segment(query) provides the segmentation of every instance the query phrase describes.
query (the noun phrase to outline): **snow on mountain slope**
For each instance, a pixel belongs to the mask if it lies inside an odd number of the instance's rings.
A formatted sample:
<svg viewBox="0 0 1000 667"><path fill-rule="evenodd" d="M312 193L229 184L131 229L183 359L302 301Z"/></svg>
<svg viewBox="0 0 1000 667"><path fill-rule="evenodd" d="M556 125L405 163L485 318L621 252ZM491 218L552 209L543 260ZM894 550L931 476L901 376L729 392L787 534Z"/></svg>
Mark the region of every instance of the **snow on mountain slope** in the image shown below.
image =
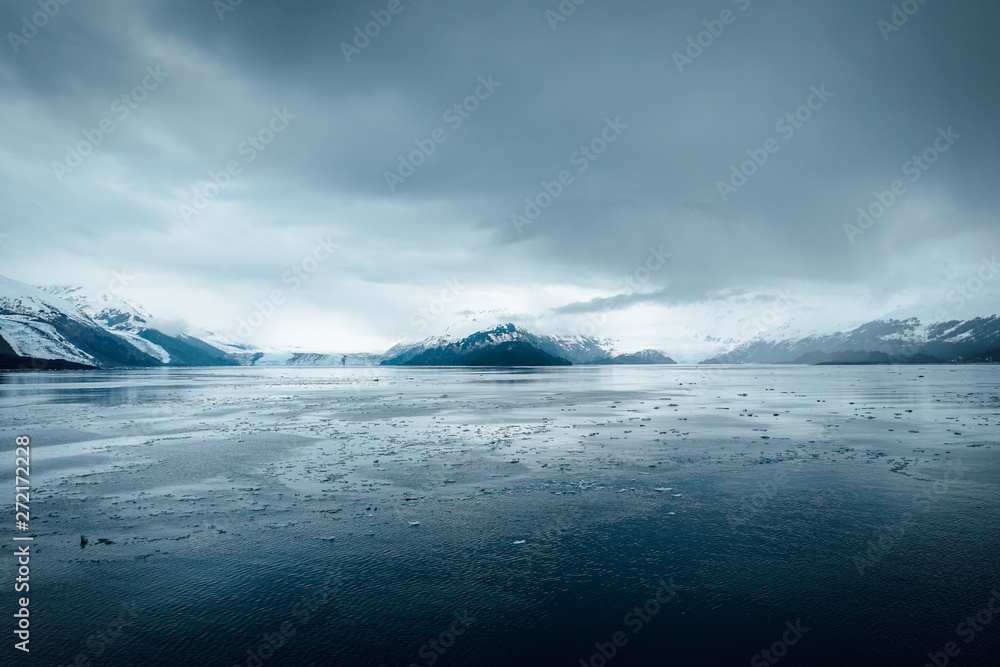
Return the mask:
<svg viewBox="0 0 1000 667"><path fill-rule="evenodd" d="M615 341L580 335L572 336L558 336L544 335L536 337L542 350L551 354L565 358L576 364L593 363L605 358L618 356L617 345Z"/></svg>
<svg viewBox="0 0 1000 667"><path fill-rule="evenodd" d="M539 358L547 361L566 360L574 364L596 363L614 356L613 347L610 342L584 336L538 336L511 322L472 333L457 340L449 333L429 338L416 344L399 344L388 351L384 356L386 365L401 365L410 363L418 358L427 359L446 360L502 347L525 358ZM540 351L542 356L530 354L530 348Z"/></svg>
<svg viewBox="0 0 1000 667"><path fill-rule="evenodd" d="M849 331L829 334L815 334L799 338L782 338L774 332L769 332L737 347L713 360L722 363L832 363L840 359L872 359L883 358L894 361L933 360L955 362L973 358L1000 347L1000 318L994 316L972 320L925 324L915 318L903 320L877 320L866 323Z"/></svg>
<svg viewBox="0 0 1000 667"><path fill-rule="evenodd" d="M135 332L148 328L153 316L139 306L107 291L97 293L89 292L81 287L51 286L39 288L44 292L70 302L91 319L102 324L107 328Z"/></svg>
<svg viewBox="0 0 1000 667"><path fill-rule="evenodd" d="M225 335L214 331L196 329L193 334L199 339L228 354L237 355L251 353L267 352L245 343L237 342Z"/></svg>
<svg viewBox="0 0 1000 667"><path fill-rule="evenodd" d="M610 363L670 363L662 352L649 350L629 355L617 354L615 341L588 336L538 335L511 321L509 312L499 310L476 313L419 342L402 342L383 354L349 354L315 353L301 349L264 350L209 332L189 336L186 327L157 320L141 307L107 291L96 294L74 287L39 288L0 276L0 360L6 368L53 367L28 363L31 359L101 367L210 366L246 365L330 367L339 366L372 366L381 363L404 364L421 355L441 361L468 355L496 358L499 351L519 359L538 358L537 352L577 364ZM730 350L712 360L722 363L877 363L978 362L1000 356L1000 318L995 316L928 324L916 318L874 320L830 333L786 320L770 328L754 330L755 322L744 332L754 336L749 340L713 340Z"/></svg>
<svg viewBox="0 0 1000 667"><path fill-rule="evenodd" d="M155 320L144 309L109 292L93 294L77 287L59 287L39 288L0 276L0 331L5 341L0 350L4 367L22 368L30 360L59 360L101 367L153 367L167 364L179 366L215 366L236 365L236 361L224 352L196 338L183 333L167 334L155 326ZM177 327L169 325L168 330L175 331Z"/></svg>
<svg viewBox="0 0 1000 667"><path fill-rule="evenodd" d="M63 360L88 365L95 365L95 358L72 343L56 329L51 320L62 318L74 321L85 327L99 327L72 302L24 283L0 276L0 334L18 357L49 360Z"/></svg>
<svg viewBox="0 0 1000 667"><path fill-rule="evenodd" d="M39 288L4 277L0 275L0 314L33 316L37 315L42 317L62 315L89 325L97 325L94 321L70 300L56 294L48 293Z"/></svg>
<svg viewBox="0 0 1000 667"><path fill-rule="evenodd" d="M109 329L110 332L124 339L144 353L157 359L163 364L170 364L171 360L171 355L162 347L142 337L136 333L114 329Z"/></svg>
<svg viewBox="0 0 1000 667"><path fill-rule="evenodd" d="M169 364L172 356L162 347L142 337L140 333L149 328L149 322L154 318L144 309L110 292L91 293L81 287L61 286L40 287L43 292L73 304L79 311L111 333L119 337L142 352L156 359L163 364Z"/></svg>
<svg viewBox="0 0 1000 667"><path fill-rule="evenodd" d="M566 359L575 364L588 363L614 356L616 352L615 341L580 335L564 336L534 334L523 327L511 322L510 313L504 310L492 310L473 314L447 328L441 333L416 342L404 341L394 346L382 356L387 360L402 357L408 360L426 351L473 340L476 345L496 345L515 342L527 342L548 354Z"/></svg>
<svg viewBox="0 0 1000 667"><path fill-rule="evenodd" d="M0 317L0 334L18 356L27 358L53 360L59 359L86 365L96 365L94 358L67 341L52 325L42 322L34 322L23 316L11 315L6 317Z"/></svg>
<svg viewBox="0 0 1000 667"><path fill-rule="evenodd" d="M657 350L647 349L634 353L622 354L595 362L602 365L667 365L677 363L673 360Z"/></svg>

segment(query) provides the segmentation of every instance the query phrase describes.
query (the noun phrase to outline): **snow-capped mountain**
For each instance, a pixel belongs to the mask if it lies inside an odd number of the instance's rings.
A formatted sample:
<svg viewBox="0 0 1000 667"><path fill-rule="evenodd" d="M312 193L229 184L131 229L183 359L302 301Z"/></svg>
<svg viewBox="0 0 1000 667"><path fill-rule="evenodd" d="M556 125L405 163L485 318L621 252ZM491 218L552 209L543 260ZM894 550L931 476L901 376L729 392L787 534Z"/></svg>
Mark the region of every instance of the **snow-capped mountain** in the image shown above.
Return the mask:
<svg viewBox="0 0 1000 667"><path fill-rule="evenodd" d="M477 332L456 341L443 336L428 340L393 355L395 348L387 353L388 359L382 362L383 365L472 366L544 366L571 365L570 361L543 348L545 341L511 323L486 330Z"/></svg>
<svg viewBox="0 0 1000 667"><path fill-rule="evenodd" d="M91 294L78 287L51 287L42 289L73 302L82 311L113 334L120 336L142 351L158 359L161 364L179 366L223 366L236 364L228 352L198 337L179 331L183 326L176 323L159 322L142 307L106 291L96 294ZM164 329L174 332L168 334Z"/></svg>
<svg viewBox="0 0 1000 667"><path fill-rule="evenodd" d="M675 362L658 351L648 350L632 354L616 355L610 342L584 336L565 337L537 335L512 323L507 323L458 338L446 334L428 339L416 344L395 346L385 354L384 365L529 365L600 364L667 364Z"/></svg>
<svg viewBox="0 0 1000 667"><path fill-rule="evenodd" d="M108 292L102 292L95 295L86 293L81 287L52 286L40 288L42 291L70 302L93 321L103 327L108 331L123 338L130 344L147 354L157 359L163 364L169 364L171 360L170 354L163 348L140 335L141 332L150 328L148 323L153 317L137 306Z"/></svg>
<svg viewBox="0 0 1000 667"><path fill-rule="evenodd" d="M63 287L39 288L0 276L0 368L60 368L149 367L165 365L234 365L234 361L223 352L196 338L185 334L168 335L150 325L151 316L140 308L107 293L88 295L82 289Z"/></svg>
<svg viewBox="0 0 1000 667"><path fill-rule="evenodd" d="M565 359L575 364L593 363L615 355L615 341L582 335L559 336L530 333L524 326L513 323L511 314L504 310L491 310L472 314L446 328L443 332L420 341L404 341L394 346L383 355L386 360L404 357L403 362L427 350L444 347L487 333L491 335L483 340L497 344L504 341L523 340L551 355Z"/></svg>
<svg viewBox="0 0 1000 667"><path fill-rule="evenodd" d="M657 350L647 349L635 353L627 354L621 354L608 358L594 362L601 365L656 365L677 364L674 360Z"/></svg>
<svg viewBox="0 0 1000 667"><path fill-rule="evenodd" d="M0 276L0 369L54 369L177 366L257 366L350 367L384 365L497 365L670 364L674 361L656 349L621 355L611 340L582 336L537 335L511 322L494 321L509 314L498 311L473 315L437 335L418 342L400 343L385 353L316 354L308 350L264 350L203 330L193 334L185 326L158 320L140 306L106 292L91 294L80 288L62 287L39 288ZM1000 361L1000 317L995 316L928 324L915 318L874 320L847 331L806 333L789 322L773 328L705 363L971 363Z"/></svg>
<svg viewBox="0 0 1000 667"><path fill-rule="evenodd" d="M706 363L899 363L976 362L1000 359L1000 318L993 316L966 321L954 321L932 324L924 324L916 318L901 320L878 320L866 323L850 331L797 337L782 338L771 332L765 336L760 336Z"/></svg>
<svg viewBox="0 0 1000 667"><path fill-rule="evenodd" d="M4 367L23 368L81 368L118 365L145 366L160 365L159 359L147 353L111 332L95 321L75 303L71 300L16 281L0 277L0 355Z"/></svg>
<svg viewBox="0 0 1000 667"><path fill-rule="evenodd" d="M441 335L429 338L418 343L403 343L395 346L385 353L385 365L404 365L422 355L425 359L433 353L442 359L440 351L449 351L443 354L465 354L498 345L517 342L524 343L556 359L564 359L574 364L591 363L611 356L612 352L607 342L584 336L557 337L536 335L512 323L507 323L465 334L466 327L451 330ZM466 335L455 335L456 330Z"/></svg>

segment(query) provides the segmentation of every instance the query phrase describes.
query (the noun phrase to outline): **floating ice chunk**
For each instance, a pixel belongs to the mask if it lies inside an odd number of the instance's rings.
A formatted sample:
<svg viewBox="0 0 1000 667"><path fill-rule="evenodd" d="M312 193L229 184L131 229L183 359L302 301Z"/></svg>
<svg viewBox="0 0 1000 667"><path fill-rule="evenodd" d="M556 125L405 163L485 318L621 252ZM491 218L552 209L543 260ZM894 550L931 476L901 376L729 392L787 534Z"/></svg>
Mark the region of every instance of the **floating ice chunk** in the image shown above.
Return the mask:
<svg viewBox="0 0 1000 667"><path fill-rule="evenodd" d="M408 523L411 526L418 526L420 525L420 521L412 521Z"/></svg>
<svg viewBox="0 0 1000 667"><path fill-rule="evenodd" d="M317 539L330 542L334 541L336 538L333 536L317 536L313 539Z"/></svg>
<svg viewBox="0 0 1000 667"><path fill-rule="evenodd" d="M682 497L682 494L678 493L679 494L672 494L672 497Z"/></svg>
<svg viewBox="0 0 1000 667"><path fill-rule="evenodd" d="M654 488L654 491L661 492L668 492L673 490L673 487L657 487L659 488Z"/></svg>
<svg viewBox="0 0 1000 667"><path fill-rule="evenodd" d="M518 540L513 542L514 545L518 545L526 543L526 540Z"/></svg>
<svg viewBox="0 0 1000 667"><path fill-rule="evenodd" d="M676 515L676 513L674 512L668 512L668 515Z"/></svg>

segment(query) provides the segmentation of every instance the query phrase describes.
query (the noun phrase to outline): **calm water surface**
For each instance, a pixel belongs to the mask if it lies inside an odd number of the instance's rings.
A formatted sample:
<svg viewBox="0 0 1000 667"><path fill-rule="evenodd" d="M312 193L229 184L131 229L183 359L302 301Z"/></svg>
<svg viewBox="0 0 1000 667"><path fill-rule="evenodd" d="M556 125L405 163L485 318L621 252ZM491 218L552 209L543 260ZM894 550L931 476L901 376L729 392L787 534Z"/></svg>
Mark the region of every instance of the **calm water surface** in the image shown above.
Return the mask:
<svg viewBox="0 0 1000 667"><path fill-rule="evenodd" d="M31 437L31 654L14 651L12 584L0 602L8 620L2 664L47 665L677 665L925 665L933 656L952 665L1000 665L1000 614L984 611L1000 586L1000 374L997 367L718 367L670 366L542 370L420 369L236 369L0 374L6 529L0 548L0 572L8 583L17 576L13 521L14 437Z"/></svg>

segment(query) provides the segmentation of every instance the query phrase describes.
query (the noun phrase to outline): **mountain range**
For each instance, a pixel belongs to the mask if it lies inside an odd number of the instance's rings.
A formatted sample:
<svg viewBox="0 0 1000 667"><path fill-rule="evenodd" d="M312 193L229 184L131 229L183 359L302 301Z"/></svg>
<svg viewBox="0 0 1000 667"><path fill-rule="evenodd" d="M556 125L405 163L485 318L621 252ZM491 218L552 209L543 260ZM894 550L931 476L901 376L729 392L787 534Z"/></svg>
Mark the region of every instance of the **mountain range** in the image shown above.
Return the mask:
<svg viewBox="0 0 1000 667"><path fill-rule="evenodd" d="M507 365L555 366L560 365L590 365L640 363L647 364L674 364L673 360L654 350L649 350L627 355L615 355L612 342L587 336L558 337L537 335L513 324L508 323L472 333L461 338L447 335L426 340L416 344L398 345L387 352L382 365L482 366Z"/></svg>
<svg viewBox="0 0 1000 667"><path fill-rule="evenodd" d="M1000 363L1000 318L995 316L964 321L956 320L925 325L917 318L881 320L866 323L850 331L788 338L783 338L773 332L766 336L759 336L716 358L702 363L743 364L837 364L910 363Z"/></svg>
<svg viewBox="0 0 1000 667"><path fill-rule="evenodd" d="M333 354L283 350L261 350L210 332L190 333L184 326L158 320L141 307L106 291L95 295L73 287L35 287L0 276L0 369L76 369L179 366L442 366L664 365L677 363L661 351L649 349L631 353L617 353L615 341L582 335L570 336L538 335L512 323L498 322L498 313L474 316L439 335L421 341L400 343L383 353ZM759 335L702 364L876 364L899 363L1000 363L1000 318L993 316L969 320L924 324L916 318L876 320L846 332L797 335L777 329Z"/></svg>
<svg viewBox="0 0 1000 667"><path fill-rule="evenodd" d="M197 338L184 333L167 334L153 326L151 316L140 308L108 293L88 297L78 288L55 287L42 289L0 277L0 367L10 369L75 369L116 367L197 366L229 366L238 363L225 352Z"/></svg>

